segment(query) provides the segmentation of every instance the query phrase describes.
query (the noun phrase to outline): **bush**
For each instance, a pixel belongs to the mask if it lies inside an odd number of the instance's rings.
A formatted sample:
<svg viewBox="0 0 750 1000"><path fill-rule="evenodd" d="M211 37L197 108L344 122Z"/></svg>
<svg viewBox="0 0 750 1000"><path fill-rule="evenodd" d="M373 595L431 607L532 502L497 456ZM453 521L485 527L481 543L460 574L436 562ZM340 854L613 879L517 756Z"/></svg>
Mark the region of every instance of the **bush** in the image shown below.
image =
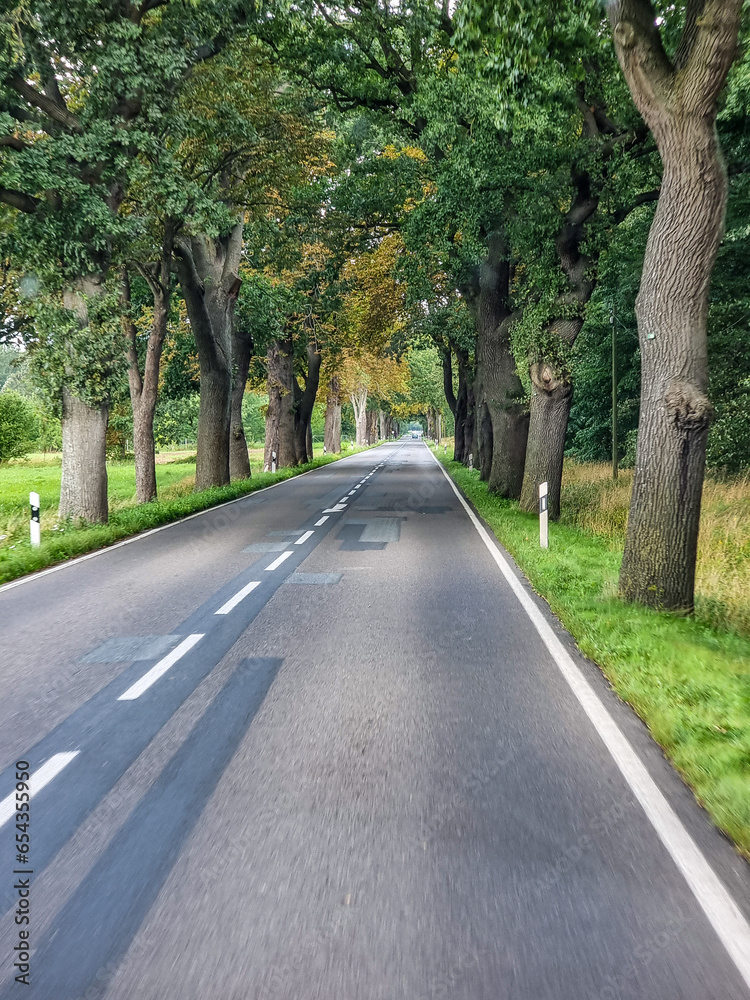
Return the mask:
<svg viewBox="0 0 750 1000"><path fill-rule="evenodd" d="M0 392L0 462L24 456L31 450L39 435L39 423L33 405L13 391Z"/></svg>

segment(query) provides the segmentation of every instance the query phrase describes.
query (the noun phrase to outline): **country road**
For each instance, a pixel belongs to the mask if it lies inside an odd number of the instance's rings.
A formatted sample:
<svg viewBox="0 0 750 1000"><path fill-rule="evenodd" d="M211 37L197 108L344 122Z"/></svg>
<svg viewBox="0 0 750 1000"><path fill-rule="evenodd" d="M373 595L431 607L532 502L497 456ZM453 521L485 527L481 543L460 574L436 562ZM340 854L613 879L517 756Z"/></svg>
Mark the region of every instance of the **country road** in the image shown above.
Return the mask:
<svg viewBox="0 0 750 1000"><path fill-rule="evenodd" d="M632 711L622 704L511 565L508 578L499 546L486 539L424 443L404 440L373 449L0 591L2 646L0 731L0 1000L689 1000L750 1000L750 879L747 865L710 823ZM15 851L15 762L27 760L32 774L27 877ZM17 984L19 929L28 928L30 985ZM28 901L28 925L16 922L20 898Z"/></svg>

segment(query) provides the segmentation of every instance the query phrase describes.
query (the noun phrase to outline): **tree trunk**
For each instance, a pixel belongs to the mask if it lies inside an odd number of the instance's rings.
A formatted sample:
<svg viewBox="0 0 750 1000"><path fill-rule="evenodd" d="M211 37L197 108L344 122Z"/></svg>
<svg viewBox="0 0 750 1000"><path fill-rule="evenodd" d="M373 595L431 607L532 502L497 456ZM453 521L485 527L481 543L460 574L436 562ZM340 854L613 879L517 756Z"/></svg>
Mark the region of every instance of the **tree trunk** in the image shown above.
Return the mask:
<svg viewBox="0 0 750 1000"><path fill-rule="evenodd" d="M379 440L387 440L386 425L386 414L382 409L378 411L379 429Z"/></svg>
<svg viewBox="0 0 750 1000"><path fill-rule="evenodd" d="M366 444L371 445L376 444L378 439L378 416L376 411L366 411Z"/></svg>
<svg viewBox="0 0 750 1000"><path fill-rule="evenodd" d="M473 451L476 434L476 411L475 380L467 370L466 395L467 405L464 432L463 462L467 467L469 463L469 456L472 455L476 460L477 452Z"/></svg>
<svg viewBox="0 0 750 1000"><path fill-rule="evenodd" d="M202 234L180 241L177 247L178 274L198 352L200 369L200 398L195 491L228 483L230 479L229 453L232 385L232 337L234 308L241 284L238 273L242 244L243 224L240 220L226 236L214 238Z"/></svg>
<svg viewBox="0 0 750 1000"><path fill-rule="evenodd" d="M327 453L341 453L341 398L338 378L334 376L330 381L325 414L324 446Z"/></svg>
<svg viewBox="0 0 750 1000"><path fill-rule="evenodd" d="M505 497L518 499L521 492L529 417L510 344L511 313L509 299L510 270L506 243L502 234L495 232L489 235L487 255L480 268L477 310L478 335L477 348L477 385L478 437L481 478L487 480L489 489Z"/></svg>
<svg viewBox="0 0 750 1000"><path fill-rule="evenodd" d="M661 193L648 239L636 308L642 363L642 387L635 474L619 588L625 599L686 613L693 610L695 567L707 436L712 409L706 394L708 373L706 331L710 277L722 236L728 185L715 127L718 98L737 49L741 0L711 0L689 8L683 33L671 64L662 47L660 33L631 0L610 9L617 54L636 103L653 134L664 165Z"/></svg>
<svg viewBox="0 0 750 1000"><path fill-rule="evenodd" d="M533 389L530 406L530 418L524 476L521 498L521 508L531 512L538 510L538 486L543 482L548 482L548 503L549 517L554 520L560 519L560 500L565 441L572 398L572 387L566 380L556 378L549 366L539 364L532 367L531 373Z"/></svg>
<svg viewBox="0 0 750 1000"><path fill-rule="evenodd" d="M367 397L368 393L366 388L360 387L354 392L350 394L350 398L354 412L356 437L356 445L362 446L366 443L367 427L367 416L366 411Z"/></svg>
<svg viewBox="0 0 750 1000"><path fill-rule="evenodd" d="M312 445L311 419L319 383L322 356L314 342L309 341L307 347L308 371L304 390L301 390L295 378L293 388L295 396L294 423L295 453L298 465L313 460Z"/></svg>
<svg viewBox="0 0 750 1000"><path fill-rule="evenodd" d="M456 398L456 405L454 413L454 461L464 462L465 452L465 437L468 412L468 394L467 390L468 374L468 358L466 352L456 348L456 353L458 365L458 392Z"/></svg>
<svg viewBox="0 0 750 1000"><path fill-rule="evenodd" d="M267 353L269 402L266 421L264 468L271 469L274 462L277 468L297 465L295 449L293 395L293 344L291 338L282 341L276 340L270 344Z"/></svg>
<svg viewBox="0 0 750 1000"><path fill-rule="evenodd" d="M104 403L98 406L90 406L74 395L70 389L63 387L62 413L62 468L59 512L62 519L69 518L80 519L90 523L106 523L108 519L106 452L106 440L108 417L108 404Z"/></svg>
<svg viewBox="0 0 750 1000"><path fill-rule="evenodd" d="M153 298L153 315L143 372L140 370L136 345L136 329L129 312L131 301L129 274L123 270L122 297L126 309L124 319L130 397L133 416L133 432L136 487L136 497L139 504L149 502L157 498L157 487L155 463L154 418L158 395L160 363L167 327L171 286L170 274L174 232L170 222L165 225L160 262L156 264L138 268L149 285Z"/></svg>
<svg viewBox="0 0 750 1000"><path fill-rule="evenodd" d="M106 523L108 519L107 471L106 466L106 438L109 409L107 401L97 405L90 405L76 395L69 386L64 384L62 394L62 454L61 487L59 510L60 517L78 519L91 523ZM87 276L79 281L74 289L64 292L64 306L75 313L81 325L87 326L88 314L84 296L92 297L103 294L103 284L99 276Z"/></svg>
<svg viewBox="0 0 750 1000"><path fill-rule="evenodd" d="M252 334L244 327L234 323L232 345L233 363L233 382L230 411L230 446L229 450L230 480L242 480L252 477L242 415L242 407L253 346Z"/></svg>

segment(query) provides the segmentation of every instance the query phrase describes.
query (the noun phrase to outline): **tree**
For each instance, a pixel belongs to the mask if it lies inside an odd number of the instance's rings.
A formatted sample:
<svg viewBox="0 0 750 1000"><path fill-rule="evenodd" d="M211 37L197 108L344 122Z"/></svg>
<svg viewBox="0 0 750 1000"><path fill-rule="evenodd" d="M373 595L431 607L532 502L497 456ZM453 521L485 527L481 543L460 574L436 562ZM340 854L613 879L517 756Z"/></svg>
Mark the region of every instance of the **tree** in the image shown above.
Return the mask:
<svg viewBox="0 0 750 1000"><path fill-rule="evenodd" d="M11 5L0 23L0 108L3 136L0 160L0 199L13 223L19 265L39 276L57 311L61 302L69 317L63 326L78 343L74 370L70 350L54 336L47 339L57 346L63 377L59 382L63 443L61 513L94 521L107 520L106 435L108 400L101 369L110 362L108 336L100 346L96 336L105 301L114 294L120 260L133 234L134 218L121 210L135 173L143 174L143 159L152 153L177 92L194 67L214 55L226 42L226 29L244 17L242 3L209 0L188 5L166 0L112 4L101 2L62 4L49 0ZM89 391L93 382L103 391Z"/></svg>
<svg viewBox="0 0 750 1000"><path fill-rule="evenodd" d="M647 243L640 290L636 304L642 363L642 389L635 477L619 589L625 599L688 613L693 610L695 567L707 439L712 410L707 394L708 369L706 332L710 278L723 233L727 195L727 180L716 129L719 98L737 50L742 0L688 0L679 40L671 58L667 53L651 0L619 0L608 5L616 52L635 102L655 138L664 168L661 194ZM661 15L666 28L673 28L677 12Z"/></svg>
<svg viewBox="0 0 750 1000"><path fill-rule="evenodd" d="M0 462L25 456L37 439L39 431L38 419L32 405L21 396L11 391L2 391L0 395Z"/></svg>

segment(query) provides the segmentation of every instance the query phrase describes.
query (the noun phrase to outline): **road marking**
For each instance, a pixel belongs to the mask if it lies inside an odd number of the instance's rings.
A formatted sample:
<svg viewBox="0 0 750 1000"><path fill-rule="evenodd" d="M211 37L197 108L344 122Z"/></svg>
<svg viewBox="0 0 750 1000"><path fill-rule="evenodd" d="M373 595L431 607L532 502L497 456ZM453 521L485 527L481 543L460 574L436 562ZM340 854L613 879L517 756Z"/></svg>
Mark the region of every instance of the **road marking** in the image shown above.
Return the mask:
<svg viewBox="0 0 750 1000"><path fill-rule="evenodd" d="M294 553L290 550L284 552L268 566L266 567L266 571L272 571L276 569L289 557Z"/></svg>
<svg viewBox="0 0 750 1000"><path fill-rule="evenodd" d="M156 533L169 529L190 520L216 511L226 506L242 502L250 497L280 486L295 482L305 476L321 470L315 468L269 485L236 498L191 514L155 528L140 533L95 551L87 553L64 562L24 576L0 586L0 593L53 573L63 570L78 563L100 556L113 550L136 542ZM356 456L348 456L334 461L349 461Z"/></svg>
<svg viewBox="0 0 750 1000"><path fill-rule="evenodd" d="M65 766L78 755L79 751L59 753L50 758L33 773L28 781L30 798L39 792L63 770ZM0 828L16 813L17 798L15 790L0 802Z"/></svg>
<svg viewBox="0 0 750 1000"><path fill-rule="evenodd" d="M320 518L316 523L315 521L315 527L320 526L325 523L328 519L328 515L324 515L324 516Z"/></svg>
<svg viewBox="0 0 750 1000"><path fill-rule="evenodd" d="M333 508L328 508L323 511L323 513L328 514L336 512L340 512L342 510L346 508L347 504L343 502L341 502L331 507Z"/></svg>
<svg viewBox="0 0 750 1000"><path fill-rule="evenodd" d="M354 488L355 491L361 488L362 483L358 483Z"/></svg>
<svg viewBox="0 0 750 1000"><path fill-rule="evenodd" d="M348 496L350 495L347 495L338 502L341 504L345 504L348 499Z"/></svg>
<svg viewBox="0 0 750 1000"><path fill-rule="evenodd" d="M123 701L137 699L162 676L187 652L202 638L204 633L189 635L176 647L153 667L141 678L129 688L117 699Z"/></svg>
<svg viewBox="0 0 750 1000"><path fill-rule="evenodd" d="M308 530L295 541L295 544L298 545L302 544L315 533L313 530Z"/></svg>
<svg viewBox="0 0 750 1000"><path fill-rule="evenodd" d="M354 495L355 490L353 490L349 492L348 496L350 496Z"/></svg>
<svg viewBox="0 0 750 1000"><path fill-rule="evenodd" d="M246 585L231 598L214 613L217 615L225 615L229 613L251 592L260 585L260 581L252 581Z"/></svg>
<svg viewBox="0 0 750 1000"><path fill-rule="evenodd" d="M734 900L661 792L645 766L579 668L574 662L491 538L442 465L428 448L430 455L438 465L501 572L533 624L561 673L606 747L705 914L714 930L746 983L750 988L750 926Z"/></svg>

